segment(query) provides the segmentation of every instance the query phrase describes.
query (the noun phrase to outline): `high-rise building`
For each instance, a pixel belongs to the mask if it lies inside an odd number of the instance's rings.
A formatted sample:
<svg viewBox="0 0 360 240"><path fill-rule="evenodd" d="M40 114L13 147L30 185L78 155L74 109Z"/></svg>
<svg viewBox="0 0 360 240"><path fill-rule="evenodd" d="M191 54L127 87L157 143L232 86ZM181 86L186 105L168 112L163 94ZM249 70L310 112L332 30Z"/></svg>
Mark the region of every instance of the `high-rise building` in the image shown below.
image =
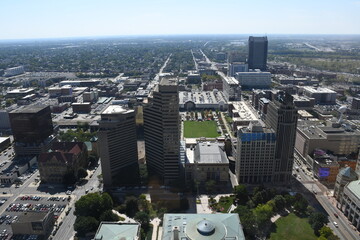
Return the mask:
<svg viewBox="0 0 360 240"><path fill-rule="evenodd" d="M144 132L145 142L146 162L149 173L149 175L157 175L163 183L168 183L179 178L179 174L180 166L179 161L180 139L179 103L178 83L176 79L163 78L152 93L149 105L144 108Z"/></svg>
<svg viewBox="0 0 360 240"><path fill-rule="evenodd" d="M268 42L267 37L256 37L250 36L248 42L249 51L248 54L248 61L249 69L259 69L263 71L266 70L267 66L267 62Z"/></svg>
<svg viewBox="0 0 360 240"><path fill-rule="evenodd" d="M139 173L138 160L136 130L135 119L135 111L123 108L122 106L114 105L109 105L101 114L101 120L99 120L99 125L98 138L103 179L105 186L117 185L134 183L138 178Z"/></svg>
<svg viewBox="0 0 360 240"><path fill-rule="evenodd" d="M272 182L274 157L276 142L276 135L272 129L264 128L257 122L251 122L248 127L243 127L238 131L237 152L235 167L236 175L239 183L244 183L255 184L268 183Z"/></svg>
<svg viewBox="0 0 360 240"><path fill-rule="evenodd" d="M275 131L276 135L276 147L275 152L274 171L273 182L279 182L284 183L289 181L291 176L293 166L294 156L294 150L295 140L297 125L298 114L293 102L293 98L290 94L281 92L276 100L272 101L268 106L266 118L266 126L271 128Z"/></svg>
<svg viewBox="0 0 360 240"><path fill-rule="evenodd" d="M12 131L14 138L14 142L31 143L39 143L43 141L53 133L53 128L51 115L51 111L49 106L43 106L34 105L21 108L19 108L10 112L9 114Z"/></svg>
<svg viewBox="0 0 360 240"><path fill-rule="evenodd" d="M49 106L34 105L30 105L23 108L19 108L14 110L9 113L10 122L15 144L15 151L17 155L29 156L41 154L39 153L46 151L50 148L53 137L51 136L53 133L53 127L51 115L51 111Z"/></svg>

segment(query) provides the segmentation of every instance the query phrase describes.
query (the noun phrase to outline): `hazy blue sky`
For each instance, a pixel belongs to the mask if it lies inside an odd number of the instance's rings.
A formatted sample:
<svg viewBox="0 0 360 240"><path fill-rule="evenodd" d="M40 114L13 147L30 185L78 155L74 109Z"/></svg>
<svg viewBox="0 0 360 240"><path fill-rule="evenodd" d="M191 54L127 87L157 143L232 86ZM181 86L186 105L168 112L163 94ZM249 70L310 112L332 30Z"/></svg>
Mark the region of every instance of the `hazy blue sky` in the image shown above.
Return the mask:
<svg viewBox="0 0 360 240"><path fill-rule="evenodd" d="M0 0L0 39L37 38L71 37L84 36L131 35L184 34L360 34L360 0L245 0L127 0Z"/></svg>

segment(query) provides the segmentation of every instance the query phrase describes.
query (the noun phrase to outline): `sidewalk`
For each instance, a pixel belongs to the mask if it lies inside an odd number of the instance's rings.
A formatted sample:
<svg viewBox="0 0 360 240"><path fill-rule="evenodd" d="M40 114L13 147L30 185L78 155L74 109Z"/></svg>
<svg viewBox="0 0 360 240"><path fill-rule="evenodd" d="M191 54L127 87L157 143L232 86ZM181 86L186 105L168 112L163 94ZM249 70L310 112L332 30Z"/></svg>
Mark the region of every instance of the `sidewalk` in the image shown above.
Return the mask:
<svg viewBox="0 0 360 240"><path fill-rule="evenodd" d="M159 218L155 218L149 222L153 225L152 240L156 240L160 238L160 230L159 232L159 236L157 236L157 234L159 226L161 220Z"/></svg>

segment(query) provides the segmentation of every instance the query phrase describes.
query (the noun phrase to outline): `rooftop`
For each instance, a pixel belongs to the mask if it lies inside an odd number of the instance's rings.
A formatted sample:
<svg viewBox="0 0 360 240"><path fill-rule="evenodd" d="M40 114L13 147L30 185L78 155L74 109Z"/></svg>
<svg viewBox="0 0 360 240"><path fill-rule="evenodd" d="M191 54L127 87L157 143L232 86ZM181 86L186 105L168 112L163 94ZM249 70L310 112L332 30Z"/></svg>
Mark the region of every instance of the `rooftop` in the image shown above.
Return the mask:
<svg viewBox="0 0 360 240"><path fill-rule="evenodd" d="M231 240L245 240L244 234L242 228L238 214L164 214L163 233L162 240L170 240L174 239L189 240L205 240L209 239L216 240L220 240L224 239Z"/></svg>
<svg viewBox="0 0 360 240"><path fill-rule="evenodd" d="M44 212L26 212L20 215L19 214L18 223L27 222L36 222L43 221L43 219L50 213Z"/></svg>
<svg viewBox="0 0 360 240"><path fill-rule="evenodd" d="M127 109L120 105L110 105L101 113L104 114L118 114L122 113L120 114L128 113L134 110L131 110Z"/></svg>
<svg viewBox="0 0 360 240"><path fill-rule="evenodd" d="M221 102L225 103L227 102L222 92L220 91L202 91L190 92L183 91L179 92L179 104L184 104L187 102L191 101L195 103L196 104L216 104Z"/></svg>
<svg viewBox="0 0 360 240"><path fill-rule="evenodd" d="M18 108L10 112L13 113L36 113L42 110L47 107L49 106L43 105L29 105L27 106Z"/></svg>
<svg viewBox="0 0 360 240"><path fill-rule="evenodd" d="M136 223L128 223L106 222L101 222L100 226L99 227L95 236L95 240L137 240L139 235L140 229L140 224Z"/></svg>
<svg viewBox="0 0 360 240"><path fill-rule="evenodd" d="M358 181L353 181L351 182L346 186L350 192L351 191L359 200L360 198L360 180L356 180Z"/></svg>
<svg viewBox="0 0 360 240"><path fill-rule="evenodd" d="M244 101L239 101L237 102L231 102L231 103L233 107L232 114L233 112L233 120L236 121L256 121L260 118L259 117L251 105Z"/></svg>
<svg viewBox="0 0 360 240"><path fill-rule="evenodd" d="M314 93L335 93L336 95L336 92L327 88L316 87L306 86L304 87L303 88L303 89L309 92Z"/></svg>
<svg viewBox="0 0 360 240"><path fill-rule="evenodd" d="M198 142L196 146L194 154L195 154L195 158L194 161L200 164L205 164L212 163L210 164L219 163L228 163L228 160L225 154L223 149L221 147L225 145L217 142Z"/></svg>

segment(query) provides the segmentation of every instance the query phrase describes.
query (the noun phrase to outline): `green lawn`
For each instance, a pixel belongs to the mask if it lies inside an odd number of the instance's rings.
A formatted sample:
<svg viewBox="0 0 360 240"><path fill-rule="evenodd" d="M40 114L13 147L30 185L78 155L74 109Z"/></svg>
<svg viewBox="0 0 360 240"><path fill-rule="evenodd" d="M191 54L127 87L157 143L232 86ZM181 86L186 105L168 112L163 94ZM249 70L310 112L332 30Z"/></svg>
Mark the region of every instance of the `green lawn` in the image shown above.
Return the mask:
<svg viewBox="0 0 360 240"><path fill-rule="evenodd" d="M214 121L205 121L201 122L195 121L184 121L184 137L187 138L198 138L200 137L215 138L221 135L217 133L217 129L216 122Z"/></svg>
<svg viewBox="0 0 360 240"><path fill-rule="evenodd" d="M234 197L221 197L219 200L218 206L219 205L221 209L224 209L220 212L224 213L227 213L230 207L233 203L234 199Z"/></svg>
<svg viewBox="0 0 360 240"><path fill-rule="evenodd" d="M292 240L316 240L317 238L313 232L313 230L308 222L308 218L300 218L295 215L296 214L290 213L288 216L279 218L274 224L275 225L272 231L270 236L270 240L285 240L283 239Z"/></svg>

